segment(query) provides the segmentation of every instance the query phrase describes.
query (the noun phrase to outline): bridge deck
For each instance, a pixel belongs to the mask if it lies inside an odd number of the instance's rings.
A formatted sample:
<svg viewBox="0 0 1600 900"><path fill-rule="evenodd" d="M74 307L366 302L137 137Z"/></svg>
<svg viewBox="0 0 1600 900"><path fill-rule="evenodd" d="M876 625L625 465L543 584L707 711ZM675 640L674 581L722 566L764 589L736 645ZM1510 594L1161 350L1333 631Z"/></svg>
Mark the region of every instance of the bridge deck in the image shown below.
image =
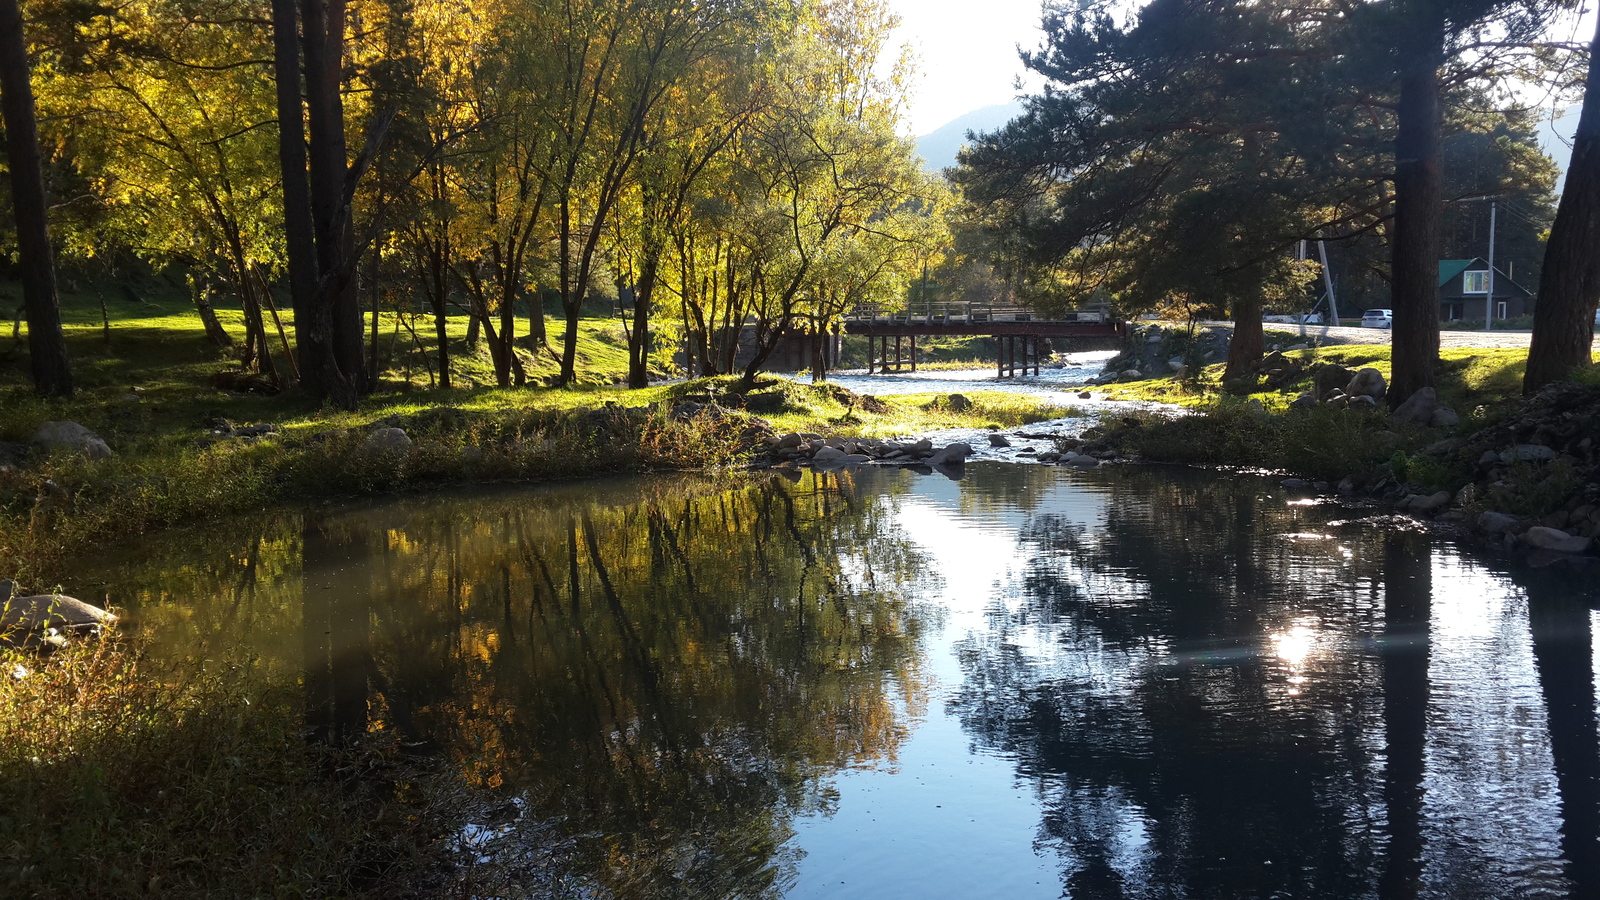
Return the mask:
<svg viewBox="0 0 1600 900"><path fill-rule="evenodd" d="M1124 334L1124 324L1099 311L1081 311L1065 313L1059 318L1040 318L1026 309L984 307L976 304L954 303L950 304L934 304L907 312L883 313L870 309L844 318L845 333L876 337L933 336L1052 337L1115 337Z"/></svg>

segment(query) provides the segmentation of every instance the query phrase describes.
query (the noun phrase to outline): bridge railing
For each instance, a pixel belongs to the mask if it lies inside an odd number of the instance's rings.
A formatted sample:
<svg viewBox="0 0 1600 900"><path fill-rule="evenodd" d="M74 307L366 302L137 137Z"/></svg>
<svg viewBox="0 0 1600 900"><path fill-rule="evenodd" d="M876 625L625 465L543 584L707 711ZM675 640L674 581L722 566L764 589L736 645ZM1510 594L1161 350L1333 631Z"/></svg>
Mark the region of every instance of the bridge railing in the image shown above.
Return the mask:
<svg viewBox="0 0 1600 900"><path fill-rule="evenodd" d="M1028 322L1032 321L1075 322L1099 324L1110 322L1111 318L1103 309L1088 309L1072 310L1053 316L1043 316L1030 309L976 302L956 301L915 303L903 309L891 309L873 305L862 306L846 316L846 320L851 322L899 325L977 324L991 322Z"/></svg>

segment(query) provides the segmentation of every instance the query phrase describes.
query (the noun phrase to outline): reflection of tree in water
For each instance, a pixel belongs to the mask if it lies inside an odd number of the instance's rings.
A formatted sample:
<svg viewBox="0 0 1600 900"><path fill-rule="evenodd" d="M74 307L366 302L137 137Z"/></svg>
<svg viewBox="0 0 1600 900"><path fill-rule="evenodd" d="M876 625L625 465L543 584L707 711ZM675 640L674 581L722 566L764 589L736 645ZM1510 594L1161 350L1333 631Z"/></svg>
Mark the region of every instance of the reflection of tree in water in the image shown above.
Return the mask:
<svg viewBox="0 0 1600 900"><path fill-rule="evenodd" d="M525 797L539 815L560 815L583 842L600 886L617 897L779 895L794 876L789 824L794 815L826 808L831 793L824 778L844 765L890 765L924 699L918 647L929 614L905 590L921 566L882 498L839 475L750 483L634 482L623 494L597 498L578 488L526 499L426 500L304 518L296 538L277 543L276 569L294 569L281 556L303 555L303 587L287 577L250 596L277 629L297 628L303 643L309 724L332 739L373 727L396 727L440 750L481 787ZM190 616L212 622L228 602L227 564L197 573L193 596L217 596Z"/></svg>
<svg viewBox="0 0 1600 900"><path fill-rule="evenodd" d="M1109 478L1103 522L1084 523L1037 515L1022 536L1034 551L1019 608L995 610L990 631L967 639L961 651L967 679L954 705L969 732L1017 757L1020 770L1039 780L1047 799L1041 839L1062 853L1066 886L1071 897L1345 897L1371 894L1385 844L1382 813L1383 721L1381 659L1334 646L1342 636L1370 633L1382 616L1382 548L1366 538L1297 542L1281 536L1310 530L1304 509L1259 503L1251 485L1164 471Z"/></svg>

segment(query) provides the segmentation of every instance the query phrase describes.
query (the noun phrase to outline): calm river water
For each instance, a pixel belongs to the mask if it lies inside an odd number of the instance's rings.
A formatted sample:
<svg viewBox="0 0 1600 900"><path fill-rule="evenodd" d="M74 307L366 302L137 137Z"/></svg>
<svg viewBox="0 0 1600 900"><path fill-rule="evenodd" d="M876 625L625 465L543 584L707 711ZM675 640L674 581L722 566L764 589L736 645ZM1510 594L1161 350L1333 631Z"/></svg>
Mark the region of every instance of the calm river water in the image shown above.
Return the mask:
<svg viewBox="0 0 1600 900"><path fill-rule="evenodd" d="M1370 511L1293 500L1267 479L1152 467L1081 470L976 461L959 481L900 470L633 480L413 498L266 516L172 537L98 562L75 592L125 607L145 631L176 647L227 634L304 679L314 727L331 734L387 727L432 747L473 781L574 837L586 895L625 898L1492 898L1600 896L1600 792L1591 608L1600 598L1594 575L1476 554L1435 538L1381 527Z"/></svg>

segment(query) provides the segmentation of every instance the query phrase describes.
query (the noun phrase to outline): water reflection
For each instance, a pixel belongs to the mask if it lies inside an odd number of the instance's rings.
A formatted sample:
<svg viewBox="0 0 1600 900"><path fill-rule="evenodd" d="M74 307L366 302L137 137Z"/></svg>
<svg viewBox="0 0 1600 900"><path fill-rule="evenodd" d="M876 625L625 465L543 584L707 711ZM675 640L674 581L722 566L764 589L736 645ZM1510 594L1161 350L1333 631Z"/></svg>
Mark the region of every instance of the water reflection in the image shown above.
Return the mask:
<svg viewBox="0 0 1600 900"><path fill-rule="evenodd" d="M976 883L1015 896L1110 898L1595 896L1600 890L1600 747L1591 620L1596 588L1561 568L1524 569L1419 535L1380 530L1335 507L1289 504L1270 482L1174 470L1066 470L975 462L962 481L881 470L784 477L647 480L387 502L263 517L172 539L99 564L114 601L175 650L201 653L207 640L240 640L303 681L312 740L336 741L387 728L440 755L482 789L516 797L578 839L592 892L621 898L825 896L970 896ZM1018 857L1055 870L1040 885Z"/></svg>
<svg viewBox="0 0 1600 900"><path fill-rule="evenodd" d="M618 897L779 895L793 879L792 817L828 810L827 775L847 766L892 765L912 714L925 704L919 644L932 612L907 592L923 564L896 531L887 498L862 492L842 473L794 485L633 483L595 497L587 491L547 492L534 498L425 501L303 515L296 542L284 535L264 554L282 577L235 591L217 568L167 570L164 592L136 596L146 627L172 640L191 639L246 608L272 632L299 631L308 722L317 740L347 740L373 727L395 727L437 747L480 787L524 794L544 814L564 816L574 833L589 836L587 860L597 884Z"/></svg>

